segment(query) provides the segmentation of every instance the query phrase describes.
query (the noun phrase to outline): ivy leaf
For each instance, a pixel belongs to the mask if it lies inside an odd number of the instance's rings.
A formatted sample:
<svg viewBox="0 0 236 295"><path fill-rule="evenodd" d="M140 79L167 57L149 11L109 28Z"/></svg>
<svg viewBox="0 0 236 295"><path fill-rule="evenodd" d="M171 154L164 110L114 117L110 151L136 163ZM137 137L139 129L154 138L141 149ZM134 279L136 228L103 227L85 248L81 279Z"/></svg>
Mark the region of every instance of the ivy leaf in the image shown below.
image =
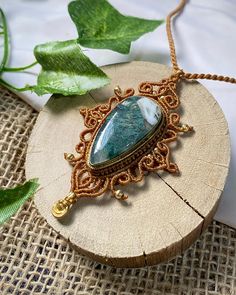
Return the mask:
<svg viewBox="0 0 236 295"><path fill-rule="evenodd" d="M36 46L34 52L37 61L43 67L38 77L37 84L33 89L39 96L47 93L51 93L67 95L81 95L90 90L102 87L109 83L111 81L104 72L94 64L90 60L82 51L76 40L71 40L67 41L63 41L51 42Z"/></svg>
<svg viewBox="0 0 236 295"><path fill-rule="evenodd" d="M163 20L148 20L135 17L122 15L111 5L105 0L78 0L71 2L68 6L68 10L71 17L77 28L79 36L78 42L85 47L101 49L110 49L124 54L128 54L130 50L130 46L132 41L136 40L144 34L152 31L161 24L163 23Z"/></svg>
<svg viewBox="0 0 236 295"><path fill-rule="evenodd" d="M4 189L0 189L0 224L4 223L4 222L14 214L16 213L16 212L25 201L34 194L39 185L36 178L28 181L25 184L14 187L16 188Z"/></svg>

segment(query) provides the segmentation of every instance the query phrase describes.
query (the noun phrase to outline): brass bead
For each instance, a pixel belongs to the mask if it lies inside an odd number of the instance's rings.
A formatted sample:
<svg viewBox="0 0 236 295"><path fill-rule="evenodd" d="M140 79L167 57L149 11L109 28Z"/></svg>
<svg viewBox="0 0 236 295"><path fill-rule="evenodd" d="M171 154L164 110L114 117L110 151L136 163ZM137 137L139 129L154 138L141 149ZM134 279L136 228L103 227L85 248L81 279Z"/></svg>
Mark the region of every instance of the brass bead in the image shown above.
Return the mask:
<svg viewBox="0 0 236 295"><path fill-rule="evenodd" d="M69 193L65 198L64 200L68 203L71 204L74 202L75 197L75 193L71 191L70 193L69 191Z"/></svg>
<svg viewBox="0 0 236 295"><path fill-rule="evenodd" d="M118 85L114 88L114 92L116 92L121 93L121 89L119 85Z"/></svg>
<svg viewBox="0 0 236 295"><path fill-rule="evenodd" d="M71 153L64 153L64 158L68 161L72 160L76 157Z"/></svg>
<svg viewBox="0 0 236 295"><path fill-rule="evenodd" d="M158 148L155 148L154 151L156 153L160 152L159 151Z"/></svg>
<svg viewBox="0 0 236 295"><path fill-rule="evenodd" d="M181 127L181 131L184 132L192 131L193 129L193 127L186 124L183 124Z"/></svg>
<svg viewBox="0 0 236 295"><path fill-rule="evenodd" d="M124 194L121 190L117 190L116 192L115 190L115 195L114 195L116 199L120 200L124 200L128 198L128 196Z"/></svg>

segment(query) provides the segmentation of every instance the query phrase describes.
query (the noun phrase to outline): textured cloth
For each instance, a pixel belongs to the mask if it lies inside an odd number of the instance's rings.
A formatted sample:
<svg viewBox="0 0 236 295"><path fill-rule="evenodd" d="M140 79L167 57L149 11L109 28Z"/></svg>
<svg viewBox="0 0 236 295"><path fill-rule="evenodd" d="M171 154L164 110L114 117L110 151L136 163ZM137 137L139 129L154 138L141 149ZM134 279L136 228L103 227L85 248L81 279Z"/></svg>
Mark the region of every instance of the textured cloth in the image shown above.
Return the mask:
<svg viewBox="0 0 236 295"><path fill-rule="evenodd" d="M217 222L213 222L207 229L200 239L195 242L193 246L180 255L166 263L150 267L130 269L116 268L95 262L72 249L71 245L60 237L46 222L38 213L32 201L28 201L14 217L0 228L0 295L11 294L23 295L34 294L82 294L121 295L184 294L215 294L231 295L236 294L236 230ZM0 89L0 186L11 186L24 182L24 164L27 141L37 116L37 112L6 90Z"/></svg>

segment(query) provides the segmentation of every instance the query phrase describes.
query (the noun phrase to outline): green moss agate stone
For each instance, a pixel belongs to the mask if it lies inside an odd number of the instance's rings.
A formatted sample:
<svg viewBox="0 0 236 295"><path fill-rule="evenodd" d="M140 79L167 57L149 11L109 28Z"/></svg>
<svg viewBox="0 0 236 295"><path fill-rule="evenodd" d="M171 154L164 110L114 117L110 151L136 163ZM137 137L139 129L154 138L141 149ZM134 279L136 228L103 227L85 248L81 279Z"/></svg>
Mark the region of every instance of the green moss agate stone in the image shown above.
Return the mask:
<svg viewBox="0 0 236 295"><path fill-rule="evenodd" d="M153 100L147 97L141 96L130 96L114 108L106 118L104 122L98 131L95 137L90 150L90 156L89 163L93 166L104 164L126 153L131 150L141 141L143 141L157 128L161 121L163 115L162 114L161 107Z"/></svg>

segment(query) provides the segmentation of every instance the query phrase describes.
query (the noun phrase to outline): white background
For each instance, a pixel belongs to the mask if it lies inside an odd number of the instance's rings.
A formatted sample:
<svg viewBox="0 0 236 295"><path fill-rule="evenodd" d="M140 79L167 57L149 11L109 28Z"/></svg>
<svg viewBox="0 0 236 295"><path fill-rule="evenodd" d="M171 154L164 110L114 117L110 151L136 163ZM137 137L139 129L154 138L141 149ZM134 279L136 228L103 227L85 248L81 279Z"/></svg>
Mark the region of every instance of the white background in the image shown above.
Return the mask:
<svg viewBox="0 0 236 295"><path fill-rule="evenodd" d="M187 4L182 15L175 20L174 34L179 64L185 71L201 73L214 73L236 77L236 0L190 0ZM6 14L11 34L12 52L11 65L16 67L25 65L34 61L33 50L35 45L49 41L74 39L78 36L75 27L68 14L67 9L68 0L1 0L0 5ZM221 82L201 81L215 97L219 103L225 115L229 125L231 138L232 154L230 172L218 211L214 218L236 228L236 133L234 129L236 121L236 85ZM84 49L86 54L98 65L102 65L131 60L140 60L157 62L170 65L168 44L164 24L153 32L145 35L132 44L130 55L123 55L107 50L100 50ZM112 4L124 14L153 19L164 19L169 11L177 5L178 1L174 0L109 0ZM5 75L6 80L22 87L27 83L34 84L36 79L36 75L23 75L18 73ZM19 95L38 110L45 104L50 95L39 97L29 92ZM38 65L33 72L40 71Z"/></svg>

